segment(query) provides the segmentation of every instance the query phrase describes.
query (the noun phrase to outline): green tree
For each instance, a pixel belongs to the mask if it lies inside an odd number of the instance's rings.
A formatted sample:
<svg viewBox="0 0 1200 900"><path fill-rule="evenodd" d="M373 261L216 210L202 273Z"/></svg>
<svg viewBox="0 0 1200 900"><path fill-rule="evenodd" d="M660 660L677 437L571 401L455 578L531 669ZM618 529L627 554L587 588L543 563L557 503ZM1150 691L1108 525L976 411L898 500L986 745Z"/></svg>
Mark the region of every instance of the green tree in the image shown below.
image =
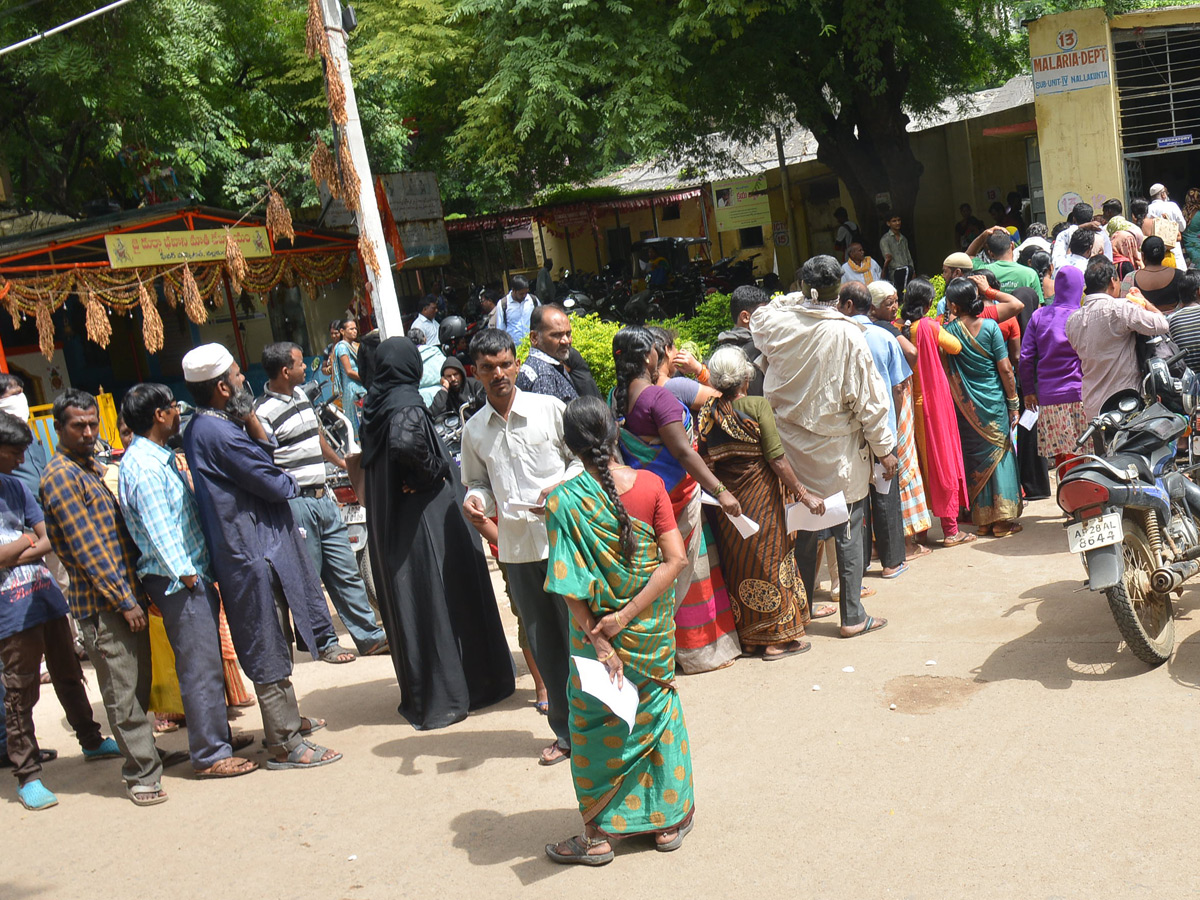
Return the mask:
<svg viewBox="0 0 1200 900"><path fill-rule="evenodd" d="M281 181L286 198L296 206L316 203L317 195L307 175L308 152L317 133L331 139L319 63L303 55L306 6L297 0L142 0L0 58L0 159L7 163L14 181L15 205L77 215L96 203L128 208L145 201L193 197L215 205L244 208L262 193L265 180ZM377 72L363 79L358 102L375 167L400 168L408 136L390 110L399 105L392 82ZM96 8L92 0L45 0L0 14L0 45L6 45Z"/></svg>
<svg viewBox="0 0 1200 900"><path fill-rule="evenodd" d="M911 217L922 168L911 148L907 128L911 116L932 112L948 100L1013 73L1020 62L1020 44L999 26L988 0L892 0L882 3L859 0L684 0L669 4L645 0L459 0L454 21L470 28L487 77L459 109L464 119L451 138L455 157L472 160L508 178L516 193L632 159L669 151L704 164L715 159L710 136L717 131L741 140L763 137L775 123L803 125L818 138L818 157L844 180L861 215L872 216L876 194L890 193L892 208Z"/></svg>

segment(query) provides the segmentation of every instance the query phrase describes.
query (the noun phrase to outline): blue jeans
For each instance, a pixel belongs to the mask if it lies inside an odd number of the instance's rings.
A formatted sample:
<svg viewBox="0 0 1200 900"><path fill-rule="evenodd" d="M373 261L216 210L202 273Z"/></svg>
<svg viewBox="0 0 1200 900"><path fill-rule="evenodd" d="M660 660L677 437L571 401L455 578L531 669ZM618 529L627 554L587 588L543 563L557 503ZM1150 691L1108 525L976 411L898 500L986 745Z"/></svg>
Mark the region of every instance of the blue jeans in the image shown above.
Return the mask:
<svg viewBox="0 0 1200 900"><path fill-rule="evenodd" d="M386 641L386 634L377 623L339 510L328 491L323 498L317 499L302 496L289 500L296 526L301 529L307 551L328 592L334 607L360 653L365 653Z"/></svg>

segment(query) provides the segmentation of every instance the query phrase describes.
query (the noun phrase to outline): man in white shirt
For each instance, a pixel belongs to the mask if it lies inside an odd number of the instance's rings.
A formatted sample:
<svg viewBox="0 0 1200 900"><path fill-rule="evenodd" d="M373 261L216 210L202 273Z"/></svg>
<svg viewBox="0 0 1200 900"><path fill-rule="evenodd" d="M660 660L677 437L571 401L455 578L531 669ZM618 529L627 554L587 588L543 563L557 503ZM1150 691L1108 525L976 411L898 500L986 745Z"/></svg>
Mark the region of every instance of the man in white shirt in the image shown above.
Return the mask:
<svg viewBox="0 0 1200 900"><path fill-rule="evenodd" d="M841 267L841 283L858 282L868 286L873 281L882 279L882 271L879 265L870 257L865 255L864 247L859 243L855 242L849 246L849 258Z"/></svg>
<svg viewBox="0 0 1200 900"><path fill-rule="evenodd" d="M1150 202L1147 213L1147 219L1168 219L1176 224L1181 236L1188 224L1180 208L1175 202L1170 200L1167 189L1160 182L1150 186ZM1186 259L1179 242L1174 245L1168 247L1168 252L1173 254L1176 268L1182 271L1186 271L1187 267Z"/></svg>
<svg viewBox="0 0 1200 900"><path fill-rule="evenodd" d="M437 298L428 295L421 302L418 314L409 328L409 334L415 329L421 331L425 338L424 342L428 344L437 344L439 335L439 325L436 320L437 306Z"/></svg>
<svg viewBox="0 0 1200 900"><path fill-rule="evenodd" d="M581 462L567 450L563 437L563 403L555 397L519 391L515 384L518 371L514 342L505 331L487 328L477 334L470 345L477 378L485 385L488 403L466 423L462 437L461 477L468 490L463 508L468 520L481 531L489 526L491 517L498 517L498 558L506 567L510 594L527 634L533 656L548 690L548 720L557 740L542 751L539 763L550 766L569 758L571 747L566 689L569 672L569 613L565 600L544 590L549 546L542 505L547 494L557 485L583 471Z"/></svg>
<svg viewBox="0 0 1200 900"><path fill-rule="evenodd" d="M864 511L874 458L882 464L885 478L895 478L898 465L895 454L896 440L888 424L888 390L876 367L861 326L837 313L840 269L834 257L821 255L806 261L801 271L801 292L777 297L751 315L750 330L765 370L764 395L774 409L779 437L787 457L801 482L823 498L842 492L849 509L849 522L833 527L840 578L841 637L852 637L882 628L887 621L868 616L861 602ZM813 596L819 532L799 531L796 538L795 561L808 596Z"/></svg>
<svg viewBox="0 0 1200 900"><path fill-rule="evenodd" d="M509 280L510 290L497 307L496 326L505 331L511 336L515 345L520 344L529 331L531 313L539 302L538 298L530 293L528 281L525 277L518 275Z"/></svg>
<svg viewBox="0 0 1200 900"><path fill-rule="evenodd" d="M1069 244L1071 237L1077 229L1081 227L1099 232L1102 236L1104 256L1112 261L1112 248L1110 239L1104 227L1094 221L1094 208L1089 204L1081 202L1075 205L1067 219L1069 227L1060 232L1054 243L1051 255L1053 268L1056 272L1066 261L1069 251Z"/></svg>

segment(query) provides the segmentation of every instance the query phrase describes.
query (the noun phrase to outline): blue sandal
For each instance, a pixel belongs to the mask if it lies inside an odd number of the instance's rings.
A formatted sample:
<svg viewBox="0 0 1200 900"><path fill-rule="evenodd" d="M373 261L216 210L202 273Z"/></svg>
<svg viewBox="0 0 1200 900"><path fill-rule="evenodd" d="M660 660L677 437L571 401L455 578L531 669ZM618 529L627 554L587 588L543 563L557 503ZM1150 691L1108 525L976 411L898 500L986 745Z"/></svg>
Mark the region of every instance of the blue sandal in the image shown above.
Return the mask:
<svg viewBox="0 0 1200 900"><path fill-rule="evenodd" d="M98 747L92 750L83 749L83 755L87 761L95 761L116 758L121 758L122 754L116 742L111 736L104 739Z"/></svg>
<svg viewBox="0 0 1200 900"><path fill-rule="evenodd" d="M58 805L58 798L44 786L40 779L35 779L18 788L18 795L21 802L27 810L36 811L47 809Z"/></svg>

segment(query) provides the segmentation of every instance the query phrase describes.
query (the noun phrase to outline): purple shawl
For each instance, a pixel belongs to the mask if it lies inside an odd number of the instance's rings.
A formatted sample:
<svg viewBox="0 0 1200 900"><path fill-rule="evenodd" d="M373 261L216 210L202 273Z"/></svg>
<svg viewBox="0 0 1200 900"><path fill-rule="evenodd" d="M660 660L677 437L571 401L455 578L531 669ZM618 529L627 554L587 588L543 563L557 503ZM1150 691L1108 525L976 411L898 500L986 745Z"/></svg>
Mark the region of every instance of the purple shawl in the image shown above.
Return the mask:
<svg viewBox="0 0 1200 900"><path fill-rule="evenodd" d="M1062 266L1055 277L1055 294L1050 304L1034 312L1023 337L1019 365L1020 389L1025 395L1036 394L1038 405L1056 405L1080 402L1082 381L1080 360L1067 338L1065 328L1068 317L1080 308L1084 285L1084 273L1072 266Z"/></svg>

